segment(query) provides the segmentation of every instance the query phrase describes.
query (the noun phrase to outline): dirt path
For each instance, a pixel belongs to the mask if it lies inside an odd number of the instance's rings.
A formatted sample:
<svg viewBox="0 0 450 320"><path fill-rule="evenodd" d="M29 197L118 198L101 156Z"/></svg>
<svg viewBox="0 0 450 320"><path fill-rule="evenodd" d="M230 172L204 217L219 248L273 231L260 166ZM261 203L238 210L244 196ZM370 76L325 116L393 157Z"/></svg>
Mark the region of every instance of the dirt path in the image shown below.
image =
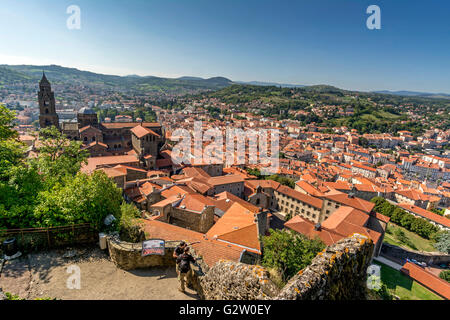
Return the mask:
<svg viewBox="0 0 450 320"><path fill-rule="evenodd" d="M48 252L30 254L22 258L5 263L0 279L0 285L4 292L10 292L23 298L30 299L41 297L48 297L69 300L104 300L108 299L117 300L157 300L162 299L175 300L194 299L198 298L194 291L187 290L187 294L183 294L177 290L178 282L174 268L156 268L128 271L118 269L105 253L97 249L77 249L77 256L70 258L63 258L63 254L68 250L55 250ZM67 289L67 281L71 274L67 272L67 268L72 265L79 266L81 277L81 289Z"/></svg>

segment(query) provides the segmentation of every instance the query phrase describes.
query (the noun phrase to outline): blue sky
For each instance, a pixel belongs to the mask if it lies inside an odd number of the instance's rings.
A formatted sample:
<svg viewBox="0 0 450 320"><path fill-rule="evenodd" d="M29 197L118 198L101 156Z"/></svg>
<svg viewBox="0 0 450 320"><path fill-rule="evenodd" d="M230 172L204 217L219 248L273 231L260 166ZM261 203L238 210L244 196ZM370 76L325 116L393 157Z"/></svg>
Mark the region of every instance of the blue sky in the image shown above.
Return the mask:
<svg viewBox="0 0 450 320"><path fill-rule="evenodd" d="M450 93L450 1L440 0L415 1L411 0L290 0L267 1L263 0L112 0L2 0L0 4L0 64L55 64L102 73L123 75L132 74L174 77L189 75L202 77L223 76L239 81L265 81L298 84L328 84L347 89L364 90L407 90ZM81 10L81 30L69 30L66 26L67 15L66 10L69 5L78 5ZM368 30L366 8L374 3L381 8L381 30Z"/></svg>

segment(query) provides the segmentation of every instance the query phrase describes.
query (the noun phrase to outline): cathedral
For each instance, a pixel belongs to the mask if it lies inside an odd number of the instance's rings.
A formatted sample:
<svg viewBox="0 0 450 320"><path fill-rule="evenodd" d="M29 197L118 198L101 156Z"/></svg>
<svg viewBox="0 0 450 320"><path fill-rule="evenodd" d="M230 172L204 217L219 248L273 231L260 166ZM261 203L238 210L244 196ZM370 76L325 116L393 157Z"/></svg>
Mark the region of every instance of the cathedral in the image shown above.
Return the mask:
<svg viewBox="0 0 450 320"><path fill-rule="evenodd" d="M77 114L77 122L65 122L59 123L59 118L56 111L54 92L51 90L51 86L44 73L39 84L39 90L38 95L40 114L39 119L40 127L43 128L51 126L56 126L68 139L81 141L83 145L90 153L91 157L123 155L135 152L145 167L153 167L161 149L165 143L165 134L162 126L158 123L141 122L117 123L102 123L98 121L97 115L92 109L85 107L81 108Z"/></svg>

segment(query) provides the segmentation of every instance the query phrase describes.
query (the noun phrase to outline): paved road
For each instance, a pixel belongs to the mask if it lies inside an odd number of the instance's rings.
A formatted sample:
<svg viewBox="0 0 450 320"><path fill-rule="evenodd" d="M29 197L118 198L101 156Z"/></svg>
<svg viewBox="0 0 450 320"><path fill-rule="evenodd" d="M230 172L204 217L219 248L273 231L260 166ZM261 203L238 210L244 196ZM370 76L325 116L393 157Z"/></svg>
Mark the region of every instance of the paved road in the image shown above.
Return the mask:
<svg viewBox="0 0 450 320"><path fill-rule="evenodd" d="M399 271L402 267L402 265L396 263L381 256L377 256L379 257L374 257L374 260L380 262L393 268Z"/></svg>

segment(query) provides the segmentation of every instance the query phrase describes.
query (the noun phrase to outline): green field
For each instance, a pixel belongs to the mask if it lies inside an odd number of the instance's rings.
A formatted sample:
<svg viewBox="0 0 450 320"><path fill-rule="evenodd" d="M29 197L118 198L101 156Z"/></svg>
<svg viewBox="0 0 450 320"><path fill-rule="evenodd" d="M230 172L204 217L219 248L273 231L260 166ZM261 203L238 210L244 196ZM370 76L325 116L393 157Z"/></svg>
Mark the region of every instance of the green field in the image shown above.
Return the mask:
<svg viewBox="0 0 450 320"><path fill-rule="evenodd" d="M381 266L381 280L387 287L390 293L397 296L402 300L442 300L442 298L438 296L429 290L407 276L396 270L379 262L373 262Z"/></svg>
<svg viewBox="0 0 450 320"><path fill-rule="evenodd" d="M401 247L418 251L430 252L434 252L438 251L433 247L433 241L423 238L416 234L410 231L391 222L389 222L388 229L386 233L385 232L384 242ZM409 241L409 243L405 243L399 240L395 233L398 228L403 231L406 237Z"/></svg>

